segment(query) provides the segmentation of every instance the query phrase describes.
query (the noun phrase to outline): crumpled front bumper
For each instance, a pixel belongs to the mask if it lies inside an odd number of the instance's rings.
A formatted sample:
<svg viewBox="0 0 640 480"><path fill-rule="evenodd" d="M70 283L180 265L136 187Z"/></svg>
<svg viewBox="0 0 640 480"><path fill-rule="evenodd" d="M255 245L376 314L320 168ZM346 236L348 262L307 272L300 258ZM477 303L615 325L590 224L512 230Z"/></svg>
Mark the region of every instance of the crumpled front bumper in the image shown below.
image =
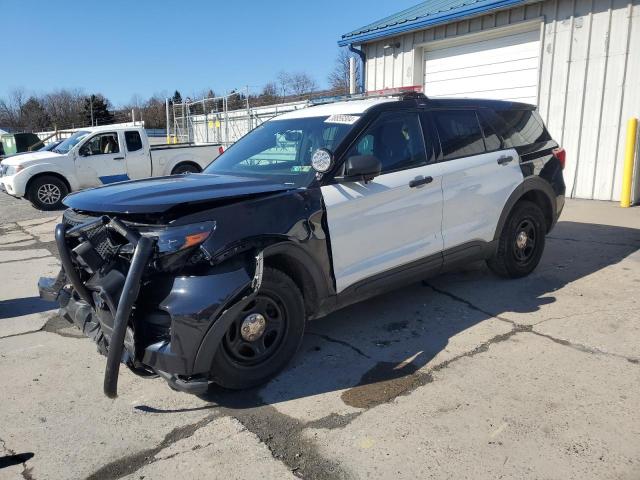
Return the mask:
<svg viewBox="0 0 640 480"><path fill-rule="evenodd" d="M210 367L221 339L236 314L250 302L259 288L262 277L262 254L210 267L204 276L166 275L146 277L150 258L142 259L142 267L136 269L135 256L126 276L103 274L84 282L79 278L77 262L67 244L65 225L56 227L56 239L63 269L56 279L41 278L38 285L41 297L59 302L61 315L74 324L87 336L97 343L99 351L108 356L105 378L105 394L111 397L116 396L117 366L113 380L113 366L109 362L109 357L118 353L117 363L124 363L137 373L155 373L165 379L172 388L190 393L203 393L208 388ZM116 334L120 326L120 339Z"/></svg>

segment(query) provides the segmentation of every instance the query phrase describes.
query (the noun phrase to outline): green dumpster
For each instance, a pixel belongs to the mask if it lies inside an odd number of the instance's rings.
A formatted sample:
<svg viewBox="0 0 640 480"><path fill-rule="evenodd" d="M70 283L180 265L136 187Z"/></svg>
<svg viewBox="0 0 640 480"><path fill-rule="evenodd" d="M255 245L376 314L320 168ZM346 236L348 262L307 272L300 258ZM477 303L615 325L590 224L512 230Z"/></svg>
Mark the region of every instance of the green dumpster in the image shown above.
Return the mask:
<svg viewBox="0 0 640 480"><path fill-rule="evenodd" d="M33 149L37 149L36 145L41 141L35 133L17 133L15 134L4 134L0 136L1 150L5 156L12 155L16 153L25 152L29 151L29 147L36 147Z"/></svg>

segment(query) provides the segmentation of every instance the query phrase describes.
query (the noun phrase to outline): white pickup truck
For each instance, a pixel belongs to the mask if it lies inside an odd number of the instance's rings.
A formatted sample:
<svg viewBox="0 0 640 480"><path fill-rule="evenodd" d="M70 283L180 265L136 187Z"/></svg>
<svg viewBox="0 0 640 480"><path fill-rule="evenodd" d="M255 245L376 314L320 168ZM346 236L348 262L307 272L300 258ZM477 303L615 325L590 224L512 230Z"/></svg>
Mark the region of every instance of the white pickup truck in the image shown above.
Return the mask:
<svg viewBox="0 0 640 480"><path fill-rule="evenodd" d="M13 197L26 198L37 208L43 210L53 210L61 207L63 198L70 192L120 181L175 174L200 172L222 152L220 144L207 144L201 145L185 144L150 146L147 135L142 127L112 126L89 127L77 132L50 151L36 152L9 157L0 163L0 186Z"/></svg>

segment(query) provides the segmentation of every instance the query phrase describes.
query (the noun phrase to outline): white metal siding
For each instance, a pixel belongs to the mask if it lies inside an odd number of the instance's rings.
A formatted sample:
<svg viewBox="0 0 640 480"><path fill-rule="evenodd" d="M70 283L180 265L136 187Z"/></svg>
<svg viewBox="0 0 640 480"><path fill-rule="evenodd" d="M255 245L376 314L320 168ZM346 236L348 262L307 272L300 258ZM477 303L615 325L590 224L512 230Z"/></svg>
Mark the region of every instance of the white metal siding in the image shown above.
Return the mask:
<svg viewBox="0 0 640 480"><path fill-rule="evenodd" d="M567 149L567 166L565 172L568 194L576 197L618 201L620 194L626 121L633 116L640 117L640 89L637 82L640 77L640 0L547 0L497 12L368 44L364 48L367 58L366 86L368 90L423 84L424 50L429 50L428 44L443 39L457 39L469 34L490 35L502 28L540 19L542 43L538 87L538 102L539 110L551 133ZM401 43L399 48L383 48L397 41ZM640 191L635 191L634 200L640 200ZM640 169L637 160L636 173Z"/></svg>
<svg viewBox="0 0 640 480"><path fill-rule="evenodd" d="M425 93L431 97L451 97L484 98L518 101L537 104L537 96L540 43L540 28L534 30L466 44L425 51L424 82Z"/></svg>

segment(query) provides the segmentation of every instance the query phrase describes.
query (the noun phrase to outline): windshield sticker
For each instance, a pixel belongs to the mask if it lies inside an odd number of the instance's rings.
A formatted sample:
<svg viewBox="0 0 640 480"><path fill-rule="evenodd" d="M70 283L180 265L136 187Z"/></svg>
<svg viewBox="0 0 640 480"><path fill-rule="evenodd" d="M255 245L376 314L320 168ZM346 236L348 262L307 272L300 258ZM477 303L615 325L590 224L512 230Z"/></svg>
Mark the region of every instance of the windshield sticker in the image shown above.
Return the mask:
<svg viewBox="0 0 640 480"><path fill-rule="evenodd" d="M291 172L306 172L310 171L312 167L310 166L294 166L292 167L291 168Z"/></svg>
<svg viewBox="0 0 640 480"><path fill-rule="evenodd" d="M332 115L325 120L325 123L329 123L346 124L351 125L355 123L359 118L358 116L341 114Z"/></svg>

